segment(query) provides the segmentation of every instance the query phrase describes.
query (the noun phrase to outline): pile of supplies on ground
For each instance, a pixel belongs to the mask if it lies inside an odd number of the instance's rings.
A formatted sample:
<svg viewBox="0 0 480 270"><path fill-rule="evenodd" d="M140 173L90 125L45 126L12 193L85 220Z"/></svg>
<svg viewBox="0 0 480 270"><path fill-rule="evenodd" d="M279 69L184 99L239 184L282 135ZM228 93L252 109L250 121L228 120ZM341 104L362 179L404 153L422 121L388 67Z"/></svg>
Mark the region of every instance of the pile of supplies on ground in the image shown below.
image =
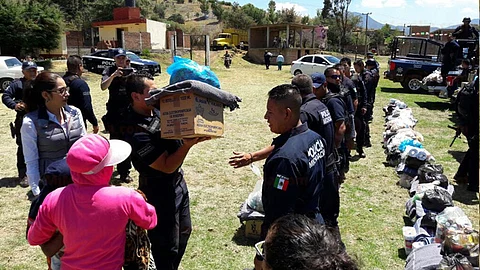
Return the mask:
<svg viewBox="0 0 480 270"><path fill-rule="evenodd" d="M385 131L383 135L383 146L385 150L387 164L394 167L400 179L397 184L407 189L411 198L406 203L406 214L414 225L402 227L405 241L405 251L407 256L405 269L413 270L422 269L478 269L478 257L479 239L478 232L474 230L470 220L460 208L454 206L452 197L454 189L444 174L442 165L435 163L435 159L431 153L425 149L423 136L414 129L418 121L414 118L412 110L403 102L392 98L388 105L383 108L385 115Z"/></svg>

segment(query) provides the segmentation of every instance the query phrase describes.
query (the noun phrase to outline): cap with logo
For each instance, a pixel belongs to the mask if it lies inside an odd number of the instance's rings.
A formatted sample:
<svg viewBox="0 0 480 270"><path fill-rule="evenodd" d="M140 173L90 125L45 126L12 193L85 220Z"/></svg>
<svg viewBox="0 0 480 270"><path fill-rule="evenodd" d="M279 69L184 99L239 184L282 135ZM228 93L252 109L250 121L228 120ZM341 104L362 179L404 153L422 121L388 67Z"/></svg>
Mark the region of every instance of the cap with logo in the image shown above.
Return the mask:
<svg viewBox="0 0 480 270"><path fill-rule="evenodd" d="M114 52L114 56L115 58L121 56L126 56L127 54L126 55L126 50L119 48L120 49L115 49Z"/></svg>
<svg viewBox="0 0 480 270"><path fill-rule="evenodd" d="M326 82L326 78L324 74L320 73L313 73L311 76L314 88L318 88Z"/></svg>
<svg viewBox="0 0 480 270"><path fill-rule="evenodd" d="M37 69L37 65L36 63L31 61L26 61L28 62L23 62L22 65L22 70L26 70L35 68L36 69Z"/></svg>

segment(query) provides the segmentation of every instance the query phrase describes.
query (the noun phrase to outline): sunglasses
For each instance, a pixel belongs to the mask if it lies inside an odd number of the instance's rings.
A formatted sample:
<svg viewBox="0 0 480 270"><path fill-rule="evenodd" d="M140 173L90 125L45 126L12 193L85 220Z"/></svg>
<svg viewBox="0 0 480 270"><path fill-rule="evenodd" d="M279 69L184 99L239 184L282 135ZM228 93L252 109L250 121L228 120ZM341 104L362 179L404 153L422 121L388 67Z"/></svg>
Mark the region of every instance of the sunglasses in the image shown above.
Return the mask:
<svg viewBox="0 0 480 270"><path fill-rule="evenodd" d="M255 244L256 256L259 261L263 261L265 260L265 256L263 250L263 245L265 241L263 241L265 240L261 241Z"/></svg>
<svg viewBox="0 0 480 270"><path fill-rule="evenodd" d="M69 93L69 87L62 87L55 90L51 90L47 92L55 92L61 95L65 95L65 94Z"/></svg>
<svg viewBox="0 0 480 270"><path fill-rule="evenodd" d="M339 75L330 75L332 76L327 76L333 79L339 79L342 77Z"/></svg>

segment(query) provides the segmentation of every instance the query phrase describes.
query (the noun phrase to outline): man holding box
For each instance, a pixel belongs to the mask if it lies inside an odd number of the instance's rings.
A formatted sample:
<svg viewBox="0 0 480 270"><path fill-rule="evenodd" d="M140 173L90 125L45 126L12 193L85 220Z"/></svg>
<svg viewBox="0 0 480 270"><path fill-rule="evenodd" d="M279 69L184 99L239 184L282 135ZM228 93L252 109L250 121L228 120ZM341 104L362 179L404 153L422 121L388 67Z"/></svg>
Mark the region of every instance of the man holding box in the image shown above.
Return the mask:
<svg viewBox="0 0 480 270"><path fill-rule="evenodd" d="M206 137L178 140L161 139L159 112L152 106L146 104L145 99L150 97L149 91L156 88L152 77L145 75L139 75L133 74L126 80L126 87L127 93L131 100L131 104L124 115L125 123L121 126L127 141L132 145L132 152L131 156L133 165L139 173L139 189L146 194L148 202L155 207L158 219L158 226L148 232L152 247L152 252L157 269L178 269L182 257L185 251L192 228L190 216L188 191L181 166L185 158L192 146L210 138Z"/></svg>

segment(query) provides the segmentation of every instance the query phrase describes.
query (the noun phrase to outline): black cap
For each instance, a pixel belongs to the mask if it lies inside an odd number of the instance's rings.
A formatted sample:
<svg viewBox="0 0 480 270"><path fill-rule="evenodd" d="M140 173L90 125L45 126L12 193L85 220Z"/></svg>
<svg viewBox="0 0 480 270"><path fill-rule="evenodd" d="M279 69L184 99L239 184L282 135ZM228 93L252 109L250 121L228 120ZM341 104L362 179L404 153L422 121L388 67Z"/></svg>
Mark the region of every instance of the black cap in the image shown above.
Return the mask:
<svg viewBox="0 0 480 270"><path fill-rule="evenodd" d="M471 22L471 21L470 17L467 17L463 18L462 22Z"/></svg>
<svg viewBox="0 0 480 270"><path fill-rule="evenodd" d="M22 65L22 70L32 69L33 68L37 69L37 65L36 63L31 61L26 61L28 62L23 62Z"/></svg>
<svg viewBox="0 0 480 270"><path fill-rule="evenodd" d="M376 66L376 61L372 59L370 59L365 62L365 66Z"/></svg>
<svg viewBox="0 0 480 270"><path fill-rule="evenodd" d="M374 54L372 52L368 52L367 55L368 56L372 56L373 58Z"/></svg>
<svg viewBox="0 0 480 270"><path fill-rule="evenodd" d="M120 49L115 49L114 52L114 56L115 58L121 56L126 56L126 50L119 48Z"/></svg>

